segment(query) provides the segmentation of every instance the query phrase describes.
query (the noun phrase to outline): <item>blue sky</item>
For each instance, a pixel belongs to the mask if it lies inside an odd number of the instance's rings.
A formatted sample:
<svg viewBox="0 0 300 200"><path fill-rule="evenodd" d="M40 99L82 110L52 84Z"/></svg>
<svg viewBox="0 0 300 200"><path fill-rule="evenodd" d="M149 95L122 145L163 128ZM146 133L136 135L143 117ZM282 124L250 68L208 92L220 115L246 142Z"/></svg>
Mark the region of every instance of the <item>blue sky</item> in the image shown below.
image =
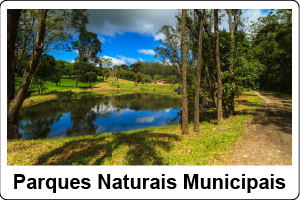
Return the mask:
<svg viewBox="0 0 300 200"><path fill-rule="evenodd" d="M121 64L124 63L133 63L139 60L143 60L147 61L153 59L154 59L154 50L159 44L158 40L154 40L153 36L146 35L142 35L138 33L132 32L126 32L121 35L117 33L114 37L112 36L100 36L102 41L101 44L102 53L99 53L99 56L104 57L108 57L115 58L116 63L119 59ZM70 52L70 53L62 51L60 55L53 56L57 59L59 59L71 61L78 55L75 51Z"/></svg>
<svg viewBox="0 0 300 200"><path fill-rule="evenodd" d="M101 48L103 52L97 55L101 57L110 57L114 64L131 64L139 60L147 61L154 60L154 51L156 47L161 44L157 41L163 37L156 34L162 26L166 24L170 25L174 25L175 21L175 14L179 11L170 9L164 10L165 9L156 10L138 9L132 10L128 9L120 10L111 10L109 9L99 10L93 9L95 10L88 10L90 14L89 23L87 27L88 31L96 33L101 42ZM256 21L258 17L265 16L271 11L267 9L262 10L256 9L244 9L242 17L249 20L246 20L246 25L250 26L250 21ZM63 51L55 53L54 58L72 62L77 56L77 54L73 49L72 52L67 52ZM228 30L228 23L226 19L224 21L218 28Z"/></svg>

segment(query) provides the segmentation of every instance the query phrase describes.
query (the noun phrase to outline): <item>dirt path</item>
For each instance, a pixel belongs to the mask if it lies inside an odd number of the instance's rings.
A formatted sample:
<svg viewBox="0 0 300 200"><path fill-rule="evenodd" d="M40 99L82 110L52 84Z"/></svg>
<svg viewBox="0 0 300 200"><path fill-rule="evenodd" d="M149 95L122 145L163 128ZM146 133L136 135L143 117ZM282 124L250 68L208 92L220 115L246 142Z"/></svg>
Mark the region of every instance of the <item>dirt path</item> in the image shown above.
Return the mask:
<svg viewBox="0 0 300 200"><path fill-rule="evenodd" d="M244 137L242 142L238 144L232 151L233 153L228 162L229 165L292 165L292 100L287 100L281 97L263 92L254 91L254 93L264 100L265 105L264 105L263 109L257 111L254 121L248 125L248 134Z"/></svg>

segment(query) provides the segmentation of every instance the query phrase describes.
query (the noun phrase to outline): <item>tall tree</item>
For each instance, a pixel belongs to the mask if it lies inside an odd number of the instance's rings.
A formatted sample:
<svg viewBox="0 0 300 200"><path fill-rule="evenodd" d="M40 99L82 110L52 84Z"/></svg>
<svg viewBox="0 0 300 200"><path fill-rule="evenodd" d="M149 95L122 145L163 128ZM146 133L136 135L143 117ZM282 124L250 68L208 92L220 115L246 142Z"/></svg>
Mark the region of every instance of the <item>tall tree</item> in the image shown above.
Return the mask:
<svg viewBox="0 0 300 200"><path fill-rule="evenodd" d="M188 105L187 92L186 73L186 55L187 47L186 42L187 44L186 37L186 9L182 9L182 29L181 48L181 53L182 73L181 77L182 85L182 123L181 127L182 131L182 134L187 134L189 133L188 126Z"/></svg>
<svg viewBox="0 0 300 200"><path fill-rule="evenodd" d="M199 29L198 48L197 64L196 79L196 89L195 93L194 112L194 132L199 132L199 105L200 87L201 70L202 62L202 42L203 24L203 20L202 16L200 17L199 18ZM201 12L200 10L199 12Z"/></svg>
<svg viewBox="0 0 300 200"><path fill-rule="evenodd" d="M20 15L21 17L21 10L19 9L11 9L7 10L7 63L7 91L7 100L8 104L14 97L15 89L14 82L15 84L15 67L14 63L15 57L15 46L17 35L17 31Z"/></svg>
<svg viewBox="0 0 300 200"><path fill-rule="evenodd" d="M218 9L214 9L214 19L215 41L215 49L216 59L217 77L218 88L217 97L217 113L218 123L219 125L222 124L223 119L222 102L223 89L222 85L221 70L220 62L219 45L219 41L218 22Z"/></svg>
<svg viewBox="0 0 300 200"><path fill-rule="evenodd" d="M17 92L13 100L9 103L8 107L7 116L7 135L8 139L15 139L19 138L18 125L18 117L19 111L27 95L28 89L33 76L36 70L37 70L39 59L43 51L44 42L46 26L46 19L48 10L44 9L40 10L40 11L37 34L36 40L29 64L27 66L24 72L21 83Z"/></svg>
<svg viewBox="0 0 300 200"><path fill-rule="evenodd" d="M235 93L234 95L235 89L233 84L233 80L234 62L234 38L233 27L232 18L231 9L229 9L227 10L228 14L229 22L230 35L231 39L230 44L230 50L229 54L230 56L229 73L229 85L230 85L232 89L229 91L230 93L227 98L227 102L229 115L234 114L234 108L235 102L234 104L234 99Z"/></svg>
<svg viewBox="0 0 300 200"><path fill-rule="evenodd" d="M96 64L100 62L98 57L97 56L98 52L102 53L101 47L101 43L99 39L97 38L97 34L85 30L85 31L80 32L79 36L79 40L76 41L72 43L73 47L73 49L78 50L79 57L83 59L83 61L94 64Z"/></svg>
<svg viewBox="0 0 300 200"><path fill-rule="evenodd" d="M157 34L163 34L164 36L164 40L160 39L159 41L162 45L163 46L159 46L154 50L158 53L153 57L160 59L160 60L165 63L167 61L175 66L176 66L179 75L181 76L180 68L181 66L181 58L178 56L180 51L180 42L181 33L178 26L174 27L169 25L162 26L162 27Z"/></svg>

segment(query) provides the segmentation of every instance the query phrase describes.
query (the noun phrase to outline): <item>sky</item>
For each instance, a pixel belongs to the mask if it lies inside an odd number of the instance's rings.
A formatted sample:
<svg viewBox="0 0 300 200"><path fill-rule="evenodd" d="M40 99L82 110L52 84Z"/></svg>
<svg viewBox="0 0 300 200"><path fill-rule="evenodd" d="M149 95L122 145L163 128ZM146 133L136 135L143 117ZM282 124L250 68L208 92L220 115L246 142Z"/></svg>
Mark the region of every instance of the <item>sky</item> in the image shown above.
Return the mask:
<svg viewBox="0 0 300 200"><path fill-rule="evenodd" d="M175 14L179 11L174 9L125 9L114 10L112 9L92 9L87 11L90 13L89 19L89 23L87 26L87 30L91 32L97 33L98 38L101 42L101 47L102 53L98 53L98 56L106 58L108 57L112 59L113 65L124 64L131 64L138 61L148 61L155 60L154 56L155 54L155 48L160 45L158 39L163 39L163 35L156 34L163 25L175 25ZM271 11L268 9L242 9L242 18L247 18L246 26L250 26L250 21L256 21L259 17L266 16ZM72 52L61 51L54 54L54 58L72 62L78 55L74 49ZM228 22L228 18L225 17L224 21L219 25L219 29L229 31Z"/></svg>

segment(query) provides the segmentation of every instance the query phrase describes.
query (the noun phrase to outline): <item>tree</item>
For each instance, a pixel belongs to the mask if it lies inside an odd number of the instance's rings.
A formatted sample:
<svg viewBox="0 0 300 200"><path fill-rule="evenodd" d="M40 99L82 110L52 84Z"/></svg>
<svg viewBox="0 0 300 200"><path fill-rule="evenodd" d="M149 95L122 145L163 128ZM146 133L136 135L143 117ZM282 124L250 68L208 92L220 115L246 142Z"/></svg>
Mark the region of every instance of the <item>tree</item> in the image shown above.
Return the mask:
<svg viewBox="0 0 300 200"><path fill-rule="evenodd" d="M114 88L114 85L116 78L118 70L116 66L114 67L113 67L111 71L112 73L113 86Z"/></svg>
<svg viewBox="0 0 300 200"><path fill-rule="evenodd" d="M68 51L72 51L68 44L72 37L72 32L79 31L80 27L85 25L87 21L88 14L86 10L80 9L70 11L65 9L50 9L47 14L47 18L45 35L43 53L49 54L55 51L64 49ZM22 65L24 60L29 60L35 43L36 34L38 26L39 10L33 9L28 9L26 10L22 10L21 14L20 21L18 28L18 34L16 44L16 51L15 55L16 57L15 61L16 73L18 73ZM83 16L78 17L79 14Z"/></svg>
<svg viewBox="0 0 300 200"><path fill-rule="evenodd" d="M253 57L256 59L263 65L264 65L264 69L260 77L259 83L262 88L268 90L274 90L278 91L292 93L292 25L291 21L292 17L292 10L280 9L275 12L276 13L270 12L268 16L259 18L257 22L252 25L252 34L251 41L252 39Z"/></svg>
<svg viewBox="0 0 300 200"><path fill-rule="evenodd" d="M165 63L167 61L173 65L176 66L179 76L181 73L180 69L181 65L181 59L179 56L180 48L180 43L181 33L180 29L177 25L174 27L170 25L164 25L158 32L157 34L163 34L164 36L164 40L160 39L159 41L162 45L163 46L159 46L154 50L158 53L153 57L160 59L160 60Z"/></svg>
<svg viewBox="0 0 300 200"><path fill-rule="evenodd" d="M41 56L41 60L38 66L38 68L34 76L34 78L35 82L38 84L39 92L38 90L39 94L44 90L44 83L47 81L60 82L54 79L57 79L56 75L59 74L60 69L58 69L56 65L57 65L55 58L53 56L46 54L45 54Z"/></svg>
<svg viewBox="0 0 300 200"><path fill-rule="evenodd" d="M80 22L78 21L74 21L74 15L67 10L49 10L43 9L41 10L26 10L22 11L19 21L20 22L18 27L13 26L14 22L9 20L14 18L8 17L8 27L12 27L12 34L17 29L18 32L16 44L17 47L13 57L10 51L7 58L14 57L14 71L18 74L20 66L24 63L24 59L29 61L24 70L19 87L12 100L8 102L7 116L8 130L7 135L8 139L15 139L20 137L18 130L18 113L24 101L29 95L28 89L34 75L38 67L40 56L44 53L49 52L55 49L65 48L64 42L69 40L70 33L67 30L73 25ZM12 77L8 77L8 87L10 87L15 81ZM10 73L11 68L8 68L8 76L13 75ZM81 17L86 19L86 15ZM73 12L77 14L77 11Z"/></svg>
<svg viewBox="0 0 300 200"><path fill-rule="evenodd" d="M129 66L131 71L134 71L132 72L137 73L142 71L142 67L141 63L137 62Z"/></svg>
<svg viewBox="0 0 300 200"><path fill-rule="evenodd" d="M84 63L85 62L96 64L100 62L98 57L97 56L98 52L102 53L101 47L101 43L99 39L97 38L97 34L85 30L80 32L78 40L72 43L73 47L73 49L78 50L79 54L79 57L83 59Z"/></svg>
<svg viewBox="0 0 300 200"><path fill-rule="evenodd" d="M14 57L16 47L15 45L17 37L17 29L19 21L19 19L21 15L21 10L19 9L8 9L7 12L7 62L7 71L7 100L8 104L14 97L15 89L15 84L14 86L15 80L15 64L14 66L15 55Z"/></svg>
<svg viewBox="0 0 300 200"><path fill-rule="evenodd" d="M15 95L15 96L10 102L8 105L7 118L7 128L8 130L7 135L8 139L15 139L20 137L18 130L18 114L21 107L28 91L28 88L32 79L32 77L37 69L38 65L39 59L43 51L43 49L46 27L46 20L48 10L42 9L40 11L37 34L36 41L32 55L29 63L27 66L23 75L21 83L18 90ZM12 23L8 21L8 24Z"/></svg>
<svg viewBox="0 0 300 200"><path fill-rule="evenodd" d="M187 134L189 133L188 128L188 104L187 97L186 78L186 22L186 9L182 9L182 29L181 48L181 52L182 74L181 78L182 84L182 123L181 127L182 131L182 134Z"/></svg>
<svg viewBox="0 0 300 200"><path fill-rule="evenodd" d="M231 37L230 44L231 44L230 47L229 56L230 60L229 67L229 78L228 85L229 87L227 91L228 91L228 93L226 99L228 108L228 112L227 116L234 114L234 108L235 104L234 99L235 93L234 95L235 90L234 79L233 81L234 63L234 40L233 25L232 20L231 9L227 9L229 21L230 39Z"/></svg>
<svg viewBox="0 0 300 200"><path fill-rule="evenodd" d="M58 60L57 59L55 68L54 70L55 72L53 76L52 75L52 79L51 81L57 84L56 85L56 86L60 85L61 80L63 73L65 69L65 65L63 61L62 60Z"/></svg>
<svg viewBox="0 0 300 200"><path fill-rule="evenodd" d="M86 77L87 77L86 75L87 73L92 71L92 66L88 63L83 60L84 59L79 58L77 59L76 60L74 64L74 70L75 74L76 86L77 88L78 82L90 82L88 81L87 81Z"/></svg>
<svg viewBox="0 0 300 200"><path fill-rule="evenodd" d="M69 78L71 78L71 76L74 72L74 63L69 62L67 61L63 61L64 66L65 66L63 70L63 74L68 75L69 75Z"/></svg>
<svg viewBox="0 0 300 200"><path fill-rule="evenodd" d="M219 50L219 41L218 22L218 9L214 9L214 18L215 22L214 26L215 34L215 46L216 58L217 76L218 85L217 100L217 113L218 123L219 125L222 124L223 119L222 102L222 97L223 91L221 73L220 59Z"/></svg>
<svg viewBox="0 0 300 200"><path fill-rule="evenodd" d="M90 88L91 86L92 81L93 83L97 81L97 74L93 72L89 71L91 72L87 72L84 77L85 81L85 82L89 82L90 84Z"/></svg>
<svg viewBox="0 0 300 200"><path fill-rule="evenodd" d="M119 66L124 70L127 71L129 70L129 67L125 64L123 64Z"/></svg>
<svg viewBox="0 0 300 200"><path fill-rule="evenodd" d="M113 64L112 59L109 57L103 58L105 57L101 57L99 59L100 61L100 65L103 70L102 71L103 79L105 78L107 79L110 73L110 71L109 66L110 68Z"/></svg>
<svg viewBox="0 0 300 200"><path fill-rule="evenodd" d="M136 83L137 83L141 82L143 78L143 74L140 72L139 71L136 75Z"/></svg>
<svg viewBox="0 0 300 200"><path fill-rule="evenodd" d="M196 90L195 94L194 111L194 132L199 132L199 105L200 87L201 70L202 62L202 40L203 24L203 20L202 16L200 17L199 18L199 29L198 48L197 64L196 79ZM200 13L202 12L200 11L199 11Z"/></svg>

